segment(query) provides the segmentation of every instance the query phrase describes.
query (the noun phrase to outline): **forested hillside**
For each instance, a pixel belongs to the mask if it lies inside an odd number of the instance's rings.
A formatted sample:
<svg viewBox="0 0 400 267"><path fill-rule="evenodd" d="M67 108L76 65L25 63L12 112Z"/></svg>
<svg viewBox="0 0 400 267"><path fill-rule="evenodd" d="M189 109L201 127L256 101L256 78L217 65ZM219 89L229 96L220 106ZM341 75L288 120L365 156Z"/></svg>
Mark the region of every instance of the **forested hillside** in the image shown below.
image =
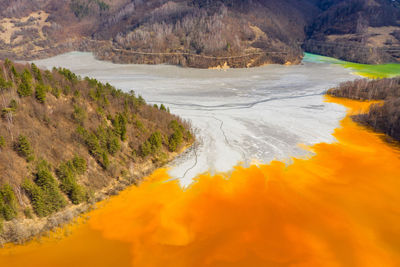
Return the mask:
<svg viewBox="0 0 400 267"><path fill-rule="evenodd" d="M355 62L372 64L390 62L398 62L400 58L400 6L399 1L395 0L326 0L322 1L317 1L320 12L313 21L306 29L307 36L304 48L309 52L333 57L349 61Z"/></svg>
<svg viewBox="0 0 400 267"><path fill-rule="evenodd" d="M81 78L66 69L54 69L50 71L42 71L34 65L21 65L7 60L0 63L0 226L5 221L29 219L34 221L83 203L93 203L137 181L149 172L171 160L182 148L190 144L193 140L189 124L169 113L168 109L163 105L159 107L147 105L142 97L133 92L125 93L108 84L103 84L92 78ZM4 223L4 232L0 236L0 240L19 241L41 231L23 227L15 228L16 223ZM46 223L40 226L44 229L54 227L59 222L64 220L66 215L53 220L51 224Z"/></svg>
<svg viewBox="0 0 400 267"><path fill-rule="evenodd" d="M0 56L18 59L45 57L73 50L92 51L101 59L127 63L166 63L205 68L226 65L232 67L247 67L258 66L269 63L288 64L295 64L301 61L303 50L352 61L364 63L379 63L399 60L400 5L397 0L217 0L69 0L65 1L51 0L0 0Z"/></svg>
<svg viewBox="0 0 400 267"><path fill-rule="evenodd" d="M400 141L400 78L390 78L392 79L370 80L364 79L342 83L339 87L328 90L328 94L338 97L344 97L357 100L383 100L383 104L375 104L370 108L369 113L353 116L353 119L360 123L368 126L379 132L381 132L399 141Z"/></svg>
<svg viewBox="0 0 400 267"><path fill-rule="evenodd" d="M309 0L255 1L225 0L210 1L200 0L177 0L173 1L157 0L121 0L117 1L103 0L81 0L59 1L54 0L12 1L1 0L0 3L3 29L6 34L0 44L4 55L12 58L41 57L72 50L94 51L99 58L118 62L153 63L168 63L194 67L213 67L227 63L230 67L246 67L257 66L267 63L299 63L302 56L300 43L305 37L304 28L308 22L306 13L316 10Z"/></svg>

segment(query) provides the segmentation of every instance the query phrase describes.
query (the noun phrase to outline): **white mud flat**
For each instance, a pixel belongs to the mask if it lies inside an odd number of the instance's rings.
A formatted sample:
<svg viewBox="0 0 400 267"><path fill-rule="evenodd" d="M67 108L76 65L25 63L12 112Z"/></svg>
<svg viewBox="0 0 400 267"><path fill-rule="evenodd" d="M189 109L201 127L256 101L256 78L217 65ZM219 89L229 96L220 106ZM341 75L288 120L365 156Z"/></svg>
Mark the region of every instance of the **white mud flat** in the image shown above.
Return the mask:
<svg viewBox="0 0 400 267"><path fill-rule="evenodd" d="M73 52L44 60L34 61L38 66L46 68L65 67L82 76L89 76L110 84L125 91L133 90L144 97L148 103L165 104L174 113L191 122L196 132L197 141L193 148L174 161L171 166L170 175L180 180L183 186L190 184L196 175L209 171L213 173L230 171L235 166L239 164L247 165L253 162L267 163L274 159L288 161L293 157L305 156L310 153L300 148L299 144L310 145L322 142L335 142L332 133L346 113L344 107L334 104L324 102L323 92L341 82L355 78L350 71L339 66L325 63L306 63L296 66L271 65L252 69L230 69L226 71L190 69L164 65L120 65L96 60L90 53Z"/></svg>

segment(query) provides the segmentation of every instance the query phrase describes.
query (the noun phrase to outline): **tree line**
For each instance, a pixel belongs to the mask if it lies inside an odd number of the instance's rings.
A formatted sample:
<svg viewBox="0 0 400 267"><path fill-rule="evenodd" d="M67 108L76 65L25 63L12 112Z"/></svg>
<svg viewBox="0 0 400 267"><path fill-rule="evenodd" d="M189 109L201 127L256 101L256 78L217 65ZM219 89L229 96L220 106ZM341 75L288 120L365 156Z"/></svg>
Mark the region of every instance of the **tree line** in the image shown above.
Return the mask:
<svg viewBox="0 0 400 267"><path fill-rule="evenodd" d="M327 93L333 96L340 97L344 97L357 100L384 100L383 104L376 104L372 105L367 113L353 116L354 120L364 125L366 125L372 128L376 131L381 132L399 141L400 141L400 78L396 77L375 80L363 79L341 83L337 88L330 89Z"/></svg>
<svg viewBox="0 0 400 267"><path fill-rule="evenodd" d="M138 178L134 173L147 164L161 164L166 162L171 152L179 151L184 145L193 142L193 137L189 123L170 113L169 108L162 104L160 106L148 105L142 97L133 91L124 92L110 85L88 77L83 78L64 68L54 68L50 70L42 70L34 64L17 64L5 59L0 65L0 170L0 221L22 218L44 217L62 210L67 206L93 201L96 193L116 179L126 183ZM131 164L138 167L132 169Z"/></svg>

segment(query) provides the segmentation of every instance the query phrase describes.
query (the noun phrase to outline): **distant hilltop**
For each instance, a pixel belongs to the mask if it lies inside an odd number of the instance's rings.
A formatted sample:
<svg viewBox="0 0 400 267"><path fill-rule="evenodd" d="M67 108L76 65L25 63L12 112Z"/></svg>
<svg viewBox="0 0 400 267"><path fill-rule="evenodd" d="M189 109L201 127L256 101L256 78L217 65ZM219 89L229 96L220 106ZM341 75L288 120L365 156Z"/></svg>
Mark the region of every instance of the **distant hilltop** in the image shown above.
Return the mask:
<svg viewBox="0 0 400 267"><path fill-rule="evenodd" d="M192 67L206 68L222 66L235 67L253 67L271 63L284 64L299 64L305 51L355 62L371 64L393 62L398 62L400 55L400 2L391 0L205 0L69 0L65 1L51 0L22 0L16 1L0 0L0 58L23 59L43 58L74 50L93 52L100 59L123 63L136 63L153 64L166 63Z"/></svg>

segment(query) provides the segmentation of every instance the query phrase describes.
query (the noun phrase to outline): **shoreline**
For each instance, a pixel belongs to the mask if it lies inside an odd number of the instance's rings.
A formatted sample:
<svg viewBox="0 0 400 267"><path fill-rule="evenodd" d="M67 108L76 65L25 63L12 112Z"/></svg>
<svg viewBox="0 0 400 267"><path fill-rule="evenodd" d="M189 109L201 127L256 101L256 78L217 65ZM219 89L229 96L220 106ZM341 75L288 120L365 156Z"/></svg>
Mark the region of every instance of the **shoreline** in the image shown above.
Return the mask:
<svg viewBox="0 0 400 267"><path fill-rule="evenodd" d="M29 61L45 59L66 53L76 51L93 53L97 60L121 64L138 64L153 65L166 64L183 67L200 69L227 68L236 68L243 69L263 66L268 64L291 65L300 64L303 58L303 54L298 51L285 52L275 51L262 51L256 50L252 52L245 52L239 55L235 54L223 56L206 55L187 52L149 52L120 49L115 47L107 41L103 41L84 38L83 40L69 40L54 47L50 47L39 50L17 52L7 49L0 50L0 57L8 58L14 61Z"/></svg>
<svg viewBox="0 0 400 267"><path fill-rule="evenodd" d="M350 241L358 242L360 235L364 244L370 244L369 249L374 252L380 250L375 238L367 234L372 231L378 234L385 230L395 230L394 224L377 224L379 219L371 221L362 219L368 215L378 218L386 212L381 210L381 206L391 200L390 196L398 197L394 186L376 179L371 179L375 174L369 162L376 160L376 155L383 153L384 157L380 162L385 162L397 154L393 149L380 141L375 133L357 125L351 119L351 113L369 105L365 102L333 98L327 100L345 106L348 112L336 129L334 135L339 139L336 144L319 143L313 147L317 152L313 158L297 160L288 166L280 162L247 168L238 168L227 176L206 174L191 189L183 190L175 183L161 183L166 176L166 171L156 172L143 182L142 187L128 189L119 196L100 204L98 209L67 226L54 232L40 240L23 245L6 244L3 251L4 262L12 266L32 265L37 266L80 265L82 256L87 256L97 266L111 266L106 260L108 253L124 257L112 259L117 266L146 265L149 259L154 259L151 265L157 266L165 260L162 255L172 256L174 263L184 255L182 266L190 265L191 260L198 250L194 251L190 244L204 243L203 233L214 235L228 233L224 240L230 240L230 229L238 229L246 233L250 232L255 235L250 241L260 244L266 254L271 246L275 245L277 240L283 240L285 246L270 254L271 258L279 255L290 248L302 248L305 254L310 253L320 263L326 262L326 257L320 257L321 253L332 253L331 245L321 250L308 242L314 227L320 227L318 244L336 244L332 237L332 232L340 232L347 245ZM289 236L287 230L280 225L295 225L306 234ZM234 248L242 249L250 240L244 238L232 243L224 242ZM381 178L397 182L398 169L390 168L392 175ZM367 153L367 162L361 161L354 164L348 160ZM194 216L195 224L179 219L176 214ZM371 198L371 192L382 193L386 198L377 197L378 206L371 205L376 200ZM272 231L276 234L266 247L264 236ZM296 249L293 255L307 264L311 262L308 258L304 259L303 254L295 254ZM179 229L189 229L192 238L188 240ZM329 159L336 159L345 164L332 166ZM377 240L389 245L396 245L383 237ZM337 262L345 265L351 261L338 257ZM252 216L250 224L237 218ZM160 208L153 214L147 209L155 205ZM352 246L353 251L364 251L364 246ZM379 254L374 254L379 262L387 258ZM142 221L143 216L150 216L152 224L147 228L149 217ZM365 260L361 252L358 259L361 265ZM130 252L146 254L144 258L138 257ZM292 244L292 238L300 237L299 243ZM174 227L163 223L166 219L173 222ZM396 219L395 214L387 218L393 223ZM364 139L354 138L354 133L359 133ZM185 253L161 253L167 251L181 251ZM357 172L367 167L366 175ZM276 216L277 211L288 216ZM226 211L227 205L236 207ZM100 239L91 240L92 234ZM395 206L392 201L387 210ZM361 225L350 229L348 225ZM202 208L198 213L193 207ZM355 187L348 190L349 183ZM369 145L374 149L364 150ZM347 175L342 175L343 166ZM167 201L171 196L175 201ZM264 235L258 234L264 229ZM139 242L147 237L146 242ZM355 199L356 206L351 205ZM160 211L164 216L158 217ZM213 253L212 248L207 254ZM359 211L363 216L357 216ZM198 265L204 265L204 261Z"/></svg>
<svg viewBox="0 0 400 267"><path fill-rule="evenodd" d="M94 200L92 203L85 202L78 205L72 205L68 206L63 210L44 218L26 219L14 219L10 221L3 222L3 228L0 232L0 249L9 244L22 245L33 240L46 236L48 233L64 227L81 217L86 213L98 208L97 204L114 196L131 186L139 186L142 181L158 169L166 166L182 155L195 145L195 140L191 143L186 144L179 152L174 152L170 153L168 158L165 162L151 163L149 161L143 164L142 168L138 168L130 179L116 179L108 186L95 193Z"/></svg>
<svg viewBox="0 0 400 267"><path fill-rule="evenodd" d="M94 202L68 206L63 210L44 218L13 220L8 222L4 222L2 233L0 235L0 249L8 245L23 245L31 241L47 236L52 232L56 232L57 229L61 229L79 219L92 210L97 209L100 202L107 200L111 197L117 195L132 185L139 186L142 181L153 173L158 169L166 166L180 156L186 153L195 145L195 141L186 145L178 152L170 153L167 161L154 164L145 163L134 174L129 180L125 179L116 179L110 185L95 193ZM352 115L366 112L374 102L372 101L357 101L346 98L336 97L326 94L324 94L325 102L334 103L346 107L346 115L342 120L347 117L351 119ZM357 108L346 105L347 101L351 101Z"/></svg>

